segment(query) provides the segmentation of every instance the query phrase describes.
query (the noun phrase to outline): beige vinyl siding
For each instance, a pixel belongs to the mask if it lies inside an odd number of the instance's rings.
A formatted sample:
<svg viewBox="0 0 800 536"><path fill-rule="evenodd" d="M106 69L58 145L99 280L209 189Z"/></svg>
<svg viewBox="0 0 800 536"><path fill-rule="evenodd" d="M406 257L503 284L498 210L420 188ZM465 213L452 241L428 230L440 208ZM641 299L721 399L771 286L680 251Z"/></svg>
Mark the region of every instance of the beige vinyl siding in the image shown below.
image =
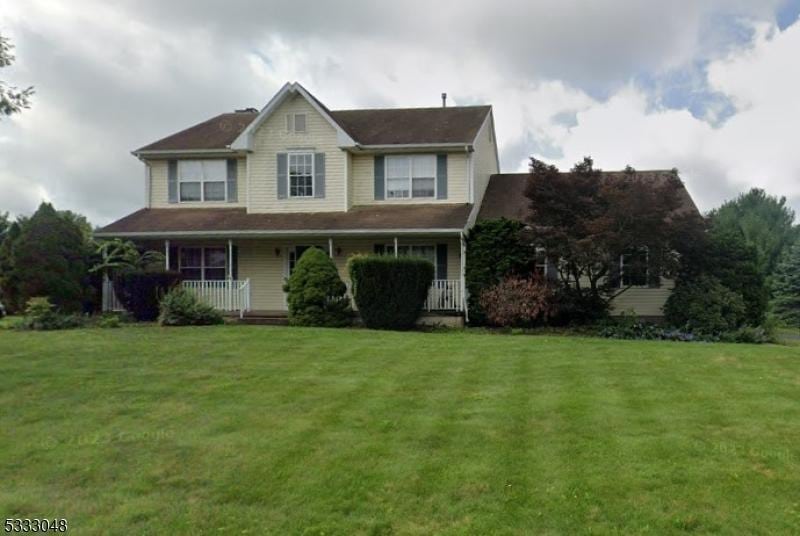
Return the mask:
<svg viewBox="0 0 800 536"><path fill-rule="evenodd" d="M611 314L618 315L632 311L639 317L663 316L663 307L672 291L674 287L674 280L663 279L660 287L656 288L630 288L612 300L611 305Z"/></svg>
<svg viewBox="0 0 800 536"><path fill-rule="evenodd" d="M352 155L352 174L351 205L390 204L468 203L468 175L469 167L467 153L460 152L458 153L448 153L448 194L447 199L421 198L374 200L374 155Z"/></svg>
<svg viewBox="0 0 800 536"><path fill-rule="evenodd" d="M474 182L475 186L474 199L476 206L480 205L491 175L499 173L496 148L496 141L493 134L493 124L492 115L490 114L485 123L475 143L473 156L474 174Z"/></svg>
<svg viewBox="0 0 800 536"><path fill-rule="evenodd" d="M169 203L168 196L168 160L148 160L147 163L150 167L150 197L149 204L151 208L173 208L212 207L216 206L223 207L245 207L247 203L247 163L245 158L238 158L237 163L237 202L216 201L212 202L193 202ZM189 159L203 159L200 157L188 158Z"/></svg>
<svg viewBox="0 0 800 536"><path fill-rule="evenodd" d="M235 242L238 247L238 279L250 278L251 292L251 308L257 311L281 311L286 309L285 296L282 288L288 268L288 249L296 245L316 246L328 252L328 238L316 238L310 239L296 238L298 239L250 240L239 240ZM360 253L368 254L374 252L374 244L393 244L393 237L378 237L369 239L333 238L334 261L343 280L348 282L347 261L352 255ZM399 245L433 245L446 243L448 247L448 279L460 279L460 241L456 238L427 238L399 239ZM337 247L341 251L336 255Z"/></svg>
<svg viewBox="0 0 800 536"><path fill-rule="evenodd" d="M345 179L344 175L345 153L338 147L336 129L300 95L295 95L278 107L255 132L253 152L248 157L250 195L249 200L249 213L319 212L343 211L345 207ZM294 150L305 150L316 153L325 153L326 161L325 198L295 198L277 199L277 154ZM287 113L306 113L306 133L287 133L286 118Z"/></svg>

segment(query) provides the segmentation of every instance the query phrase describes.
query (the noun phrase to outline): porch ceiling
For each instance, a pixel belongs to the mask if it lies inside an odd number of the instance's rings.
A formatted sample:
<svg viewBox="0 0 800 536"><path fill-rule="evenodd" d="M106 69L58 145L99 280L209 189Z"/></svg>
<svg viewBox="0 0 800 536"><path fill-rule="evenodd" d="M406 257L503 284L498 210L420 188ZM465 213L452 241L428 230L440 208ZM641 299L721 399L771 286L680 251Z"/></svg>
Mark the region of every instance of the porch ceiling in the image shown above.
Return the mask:
<svg viewBox="0 0 800 536"><path fill-rule="evenodd" d="M466 204L437 204L409 205L356 206L345 212L333 212L269 214L248 214L245 208L189 208L141 209L99 230L96 235L102 237L136 237L207 236L231 237L238 236L273 236L312 235L410 234L415 233L456 234L464 230L472 205Z"/></svg>

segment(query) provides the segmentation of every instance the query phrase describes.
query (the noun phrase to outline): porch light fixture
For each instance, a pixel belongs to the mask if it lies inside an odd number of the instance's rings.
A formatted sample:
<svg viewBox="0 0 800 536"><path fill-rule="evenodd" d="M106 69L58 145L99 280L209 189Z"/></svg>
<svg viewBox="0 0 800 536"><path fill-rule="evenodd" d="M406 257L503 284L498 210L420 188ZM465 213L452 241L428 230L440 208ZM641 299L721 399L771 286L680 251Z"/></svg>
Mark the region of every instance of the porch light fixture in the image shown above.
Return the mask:
<svg viewBox="0 0 800 536"><path fill-rule="evenodd" d="M337 247L335 251L336 257L341 256L342 252L342 251L341 247Z"/></svg>
<svg viewBox="0 0 800 536"><path fill-rule="evenodd" d="M275 255L276 257L280 257L281 253L281 249L277 247L275 249Z"/></svg>

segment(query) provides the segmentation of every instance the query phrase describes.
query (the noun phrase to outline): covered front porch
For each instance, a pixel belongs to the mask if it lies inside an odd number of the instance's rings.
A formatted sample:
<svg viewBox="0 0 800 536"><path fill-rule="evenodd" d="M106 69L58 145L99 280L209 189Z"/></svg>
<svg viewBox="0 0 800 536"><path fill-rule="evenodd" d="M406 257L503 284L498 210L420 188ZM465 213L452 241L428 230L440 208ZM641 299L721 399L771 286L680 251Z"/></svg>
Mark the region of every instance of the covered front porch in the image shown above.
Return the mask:
<svg viewBox="0 0 800 536"><path fill-rule="evenodd" d="M412 255L423 257L431 261L436 268L435 277L424 305L424 312L465 317L467 313L464 280L464 241L462 235L387 234L364 236L350 235L332 236L304 235L263 238L238 237L234 238L173 236L162 240L139 241L142 247L164 252L166 269L182 272L184 287L212 306L227 313L243 316L249 314L285 315L287 308L286 296L283 290L284 280L290 275L302 253L310 247L318 247L330 255L350 293L351 285L347 271L347 260L354 254ZM110 282L103 286L103 309L108 311L121 309Z"/></svg>

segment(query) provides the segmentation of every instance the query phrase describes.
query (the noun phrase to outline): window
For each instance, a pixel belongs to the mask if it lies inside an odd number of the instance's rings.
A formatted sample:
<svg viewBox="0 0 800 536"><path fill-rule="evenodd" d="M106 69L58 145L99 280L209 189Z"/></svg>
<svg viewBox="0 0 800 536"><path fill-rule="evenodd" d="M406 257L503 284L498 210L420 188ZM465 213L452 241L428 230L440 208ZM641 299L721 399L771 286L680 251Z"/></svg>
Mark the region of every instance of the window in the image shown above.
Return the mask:
<svg viewBox="0 0 800 536"><path fill-rule="evenodd" d="M386 199L413 198L419 198L434 197L436 193L436 155L396 155L385 157Z"/></svg>
<svg viewBox="0 0 800 536"><path fill-rule="evenodd" d="M313 189L314 157L313 153L289 153L288 157L289 177L289 197L313 197L314 194Z"/></svg>
<svg viewBox="0 0 800 536"><path fill-rule="evenodd" d="M227 276L227 257L225 247L189 247L180 249L179 260L179 270L185 280L225 280Z"/></svg>
<svg viewBox="0 0 800 536"><path fill-rule="evenodd" d="M178 160L178 174L180 202L205 201L226 201L226 193L227 165L225 160L219 159L215 160Z"/></svg>
<svg viewBox="0 0 800 536"><path fill-rule="evenodd" d="M286 115L287 121L287 132L302 133L306 132L306 113L291 113Z"/></svg>
<svg viewBox="0 0 800 536"><path fill-rule="evenodd" d="M535 247L535 263L534 267L535 273L539 274L542 278L547 278L548 272L548 264L547 259L546 252L545 248L539 247Z"/></svg>
<svg viewBox="0 0 800 536"><path fill-rule="evenodd" d="M648 252L646 248L642 248L638 250L620 255L620 283L622 287L635 286L648 286Z"/></svg>

